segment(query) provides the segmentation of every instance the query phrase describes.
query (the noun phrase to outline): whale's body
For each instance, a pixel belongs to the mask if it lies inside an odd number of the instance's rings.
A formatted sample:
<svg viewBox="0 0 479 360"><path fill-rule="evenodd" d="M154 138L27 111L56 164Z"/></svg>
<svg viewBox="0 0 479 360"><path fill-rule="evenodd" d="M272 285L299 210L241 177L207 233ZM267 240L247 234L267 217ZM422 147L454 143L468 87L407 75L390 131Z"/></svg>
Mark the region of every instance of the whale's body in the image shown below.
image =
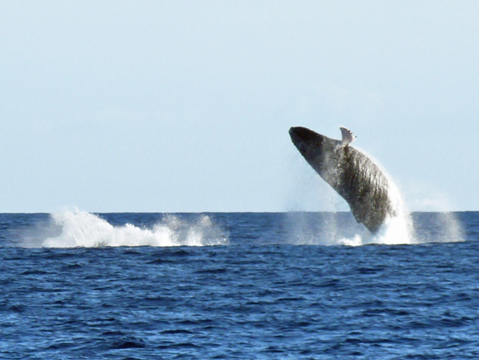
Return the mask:
<svg viewBox="0 0 479 360"><path fill-rule="evenodd" d="M343 141L332 139L303 127L292 127L289 131L292 141L305 159L328 184L341 196L346 200L357 222L364 224L372 233L376 233L388 217L394 217L399 213L396 204L392 197L389 179L377 165L365 155L356 149L348 145L355 138L347 129L343 129ZM345 139L345 134L344 130L349 132Z"/></svg>

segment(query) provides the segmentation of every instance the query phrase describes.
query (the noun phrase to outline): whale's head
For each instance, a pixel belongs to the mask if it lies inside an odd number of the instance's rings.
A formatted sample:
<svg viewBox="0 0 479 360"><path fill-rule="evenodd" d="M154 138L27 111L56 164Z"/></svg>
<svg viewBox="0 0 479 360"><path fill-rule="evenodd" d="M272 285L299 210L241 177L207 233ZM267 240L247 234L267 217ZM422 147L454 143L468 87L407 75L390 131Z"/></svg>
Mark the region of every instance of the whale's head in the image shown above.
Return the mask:
<svg viewBox="0 0 479 360"><path fill-rule="evenodd" d="M325 137L324 136L304 127L291 127L289 131L290 136L292 141L297 148L303 155L322 149Z"/></svg>
<svg viewBox="0 0 479 360"><path fill-rule="evenodd" d="M293 143L302 155L314 169L322 175L326 169L330 167L330 163L336 156L335 149L337 149L341 142L330 138L303 127L291 127L289 131L290 136Z"/></svg>

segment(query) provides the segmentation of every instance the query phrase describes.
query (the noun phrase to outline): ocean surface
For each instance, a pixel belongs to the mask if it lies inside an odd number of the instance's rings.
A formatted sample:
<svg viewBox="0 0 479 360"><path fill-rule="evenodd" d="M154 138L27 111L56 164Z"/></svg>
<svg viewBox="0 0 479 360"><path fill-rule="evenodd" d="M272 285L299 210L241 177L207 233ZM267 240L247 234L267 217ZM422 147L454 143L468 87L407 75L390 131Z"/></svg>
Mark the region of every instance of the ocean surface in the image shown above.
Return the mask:
<svg viewBox="0 0 479 360"><path fill-rule="evenodd" d="M479 212L439 213L413 213L407 222L407 233L388 223L379 234L372 236L347 213L224 213L190 214L132 213L94 214L78 211L56 214L0 214L0 359L479 359Z"/></svg>

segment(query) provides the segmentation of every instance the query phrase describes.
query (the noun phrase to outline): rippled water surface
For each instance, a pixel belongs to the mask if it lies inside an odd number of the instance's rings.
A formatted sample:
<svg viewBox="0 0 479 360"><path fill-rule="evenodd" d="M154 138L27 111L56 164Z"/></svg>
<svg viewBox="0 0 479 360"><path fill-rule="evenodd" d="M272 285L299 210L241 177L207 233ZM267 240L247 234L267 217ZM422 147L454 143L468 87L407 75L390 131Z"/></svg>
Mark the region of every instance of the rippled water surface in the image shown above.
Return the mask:
<svg viewBox="0 0 479 360"><path fill-rule="evenodd" d="M58 214L0 214L0 358L13 359L357 359L478 359L479 353L479 212L450 214L428 213L412 214L415 232L413 244L345 246L343 241L361 233L350 214L305 213L287 214L99 214L78 213Z"/></svg>

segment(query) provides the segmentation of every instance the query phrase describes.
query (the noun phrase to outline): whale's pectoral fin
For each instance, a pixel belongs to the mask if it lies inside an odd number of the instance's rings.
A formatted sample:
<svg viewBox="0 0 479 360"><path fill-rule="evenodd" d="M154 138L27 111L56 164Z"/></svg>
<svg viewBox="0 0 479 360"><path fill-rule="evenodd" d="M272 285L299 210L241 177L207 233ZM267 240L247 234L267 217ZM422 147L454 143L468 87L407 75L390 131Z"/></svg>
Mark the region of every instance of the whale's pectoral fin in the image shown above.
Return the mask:
<svg viewBox="0 0 479 360"><path fill-rule="evenodd" d="M342 135L342 141L340 146L343 147L347 146L350 143L356 139L356 137L349 129L342 127L340 127L340 128Z"/></svg>

